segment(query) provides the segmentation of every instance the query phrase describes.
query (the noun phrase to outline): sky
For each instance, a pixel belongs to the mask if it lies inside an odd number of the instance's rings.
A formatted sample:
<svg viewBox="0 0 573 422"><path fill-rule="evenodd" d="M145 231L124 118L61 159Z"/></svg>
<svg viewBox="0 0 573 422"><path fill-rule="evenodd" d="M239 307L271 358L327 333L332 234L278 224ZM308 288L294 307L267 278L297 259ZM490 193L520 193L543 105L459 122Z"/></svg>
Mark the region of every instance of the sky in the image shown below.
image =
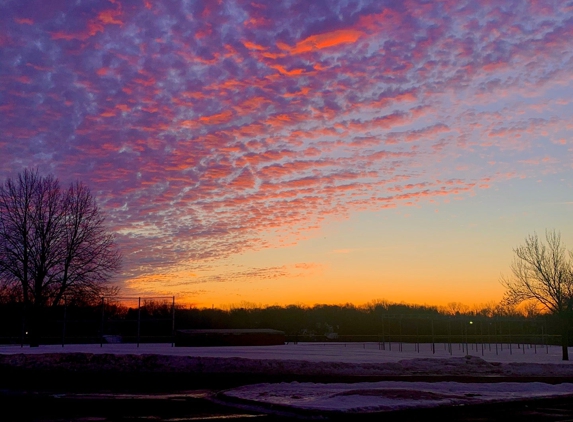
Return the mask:
<svg viewBox="0 0 573 422"><path fill-rule="evenodd" d="M498 302L504 293L499 278L509 273L514 250L528 235L555 228L573 248L572 189L573 1L452 0L448 1L315 0L311 1L0 0L0 178L14 177L25 168L38 168L42 174L54 174L64 184L81 179L97 198L124 257L122 271L114 280L125 296L176 296L177 302L202 306L366 303L377 299L432 305Z"/></svg>

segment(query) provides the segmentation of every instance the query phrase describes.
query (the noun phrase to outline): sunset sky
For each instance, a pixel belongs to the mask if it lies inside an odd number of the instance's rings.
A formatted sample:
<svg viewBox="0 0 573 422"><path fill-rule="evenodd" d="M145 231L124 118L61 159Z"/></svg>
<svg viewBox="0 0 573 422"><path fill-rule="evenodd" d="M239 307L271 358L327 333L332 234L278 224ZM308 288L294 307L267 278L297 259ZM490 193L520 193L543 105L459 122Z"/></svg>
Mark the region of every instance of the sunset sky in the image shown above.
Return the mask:
<svg viewBox="0 0 573 422"><path fill-rule="evenodd" d="M115 279L126 296L176 295L178 301L207 307L246 303L266 304L365 303L375 299L435 305L456 301L471 304L501 300L500 275L509 273L513 250L530 234L556 228L567 245L573 247L573 1L452 0L448 1L312 0L287 1L217 0L0 0L0 178L12 177L27 167L37 167L42 174L53 173L64 184L80 179L95 193L124 256L123 272Z"/></svg>

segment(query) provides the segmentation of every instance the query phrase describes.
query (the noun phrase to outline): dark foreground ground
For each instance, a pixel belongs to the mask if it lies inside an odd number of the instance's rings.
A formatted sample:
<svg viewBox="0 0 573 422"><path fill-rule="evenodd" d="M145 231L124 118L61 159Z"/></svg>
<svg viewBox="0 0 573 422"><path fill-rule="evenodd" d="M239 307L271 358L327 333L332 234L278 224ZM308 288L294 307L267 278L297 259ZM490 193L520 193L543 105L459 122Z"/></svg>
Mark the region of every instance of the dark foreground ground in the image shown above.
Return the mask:
<svg viewBox="0 0 573 422"><path fill-rule="evenodd" d="M181 422L186 421L241 421L245 420L270 421L317 420L352 421L503 421L515 420L550 421L573 420L573 397L529 400L518 402L412 410L365 415L310 412L304 413L291 413L287 410L269 407L257 409L237 403L222 402L218 399L217 392L230 388L251 383L294 381L288 377L264 377L245 374L203 376L147 374L120 374L111 372L91 373L77 373L60 371L10 370L3 369L0 374L0 421L27 421L31 422L66 421L88 422L139 421ZM483 382L510 381L506 378L440 377L326 377L301 380L299 376L297 381L329 382L357 382L396 379L418 381L438 381L453 380L461 382ZM569 379L549 379L530 379L551 383L572 381Z"/></svg>
<svg viewBox="0 0 573 422"><path fill-rule="evenodd" d="M270 358L267 350L250 349L238 355L214 354L195 355L161 345L149 345L135 354L135 345L109 345L94 352L93 347L47 347L39 353L22 353L28 350L11 347L0 350L0 421L59 422L153 421L168 422L228 420L292 421L296 420L371 421L497 421L512 422L516 420L560 421L573 420L573 396L491 404L475 404L372 414L350 414L304 411L244 401L231 403L232 398L217 393L236 387L250 384L288 382L345 383L387 381L450 381L474 383L514 382L573 383L573 365L560 363L560 357L548 349L538 355L535 348L522 348L517 361L500 356L501 361L492 361L473 355L464 355L464 349L457 350L461 356L450 356L445 348L440 356L413 353L401 355L395 360L380 356L379 344L337 345L329 343L273 349Z"/></svg>
<svg viewBox="0 0 573 422"><path fill-rule="evenodd" d="M8 422L15 421L45 422L52 421L104 422L111 421L168 421L172 422L191 421L211 421L215 420L236 421L256 420L261 422L270 421L319 420L350 421L426 421L430 420L441 421L558 421L573 420L573 401L572 397L534 400L511 403L415 410L411 410L381 414L364 415L304 414L300 415L280 413L276 414L249 409L232 407L213 402L210 398L217 393L210 391L191 391L169 396L154 395L148 396L125 396L57 394L3 391L0 395L0 420Z"/></svg>

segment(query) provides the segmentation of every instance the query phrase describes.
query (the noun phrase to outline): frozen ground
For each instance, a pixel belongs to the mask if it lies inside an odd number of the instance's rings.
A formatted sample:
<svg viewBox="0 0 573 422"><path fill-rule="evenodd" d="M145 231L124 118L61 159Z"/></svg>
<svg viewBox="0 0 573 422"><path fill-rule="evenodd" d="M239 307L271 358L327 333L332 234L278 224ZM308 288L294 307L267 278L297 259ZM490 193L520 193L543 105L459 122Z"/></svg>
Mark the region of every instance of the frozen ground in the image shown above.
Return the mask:
<svg viewBox="0 0 573 422"><path fill-rule="evenodd" d="M300 343L276 346L256 347L208 347L202 348L172 347L166 344L125 344L42 346L35 348L12 346L0 346L0 365L43 369L58 368L72 371L163 372L194 374L261 374L307 376L404 376L413 375L429 377L438 382L405 382L391 381L341 384L297 383L284 383L248 385L224 392L219 396L224 400L239 401L246 405L282 407L301 411L365 412L386 411L414 407L432 407L514 400L568 394L573 395L573 384L566 382L573 379L573 363L561 361L561 347L502 345L470 345L466 351L465 345L452 344L451 355L446 344L437 344L433 353L431 344L420 344L419 352L414 344L392 344L392 350L387 343L384 350L379 343ZM564 382L555 385L539 382L500 382L502 377L511 377L513 381L522 377L550 377ZM443 376L453 376L470 382L472 377L495 377L495 383L443 382Z"/></svg>

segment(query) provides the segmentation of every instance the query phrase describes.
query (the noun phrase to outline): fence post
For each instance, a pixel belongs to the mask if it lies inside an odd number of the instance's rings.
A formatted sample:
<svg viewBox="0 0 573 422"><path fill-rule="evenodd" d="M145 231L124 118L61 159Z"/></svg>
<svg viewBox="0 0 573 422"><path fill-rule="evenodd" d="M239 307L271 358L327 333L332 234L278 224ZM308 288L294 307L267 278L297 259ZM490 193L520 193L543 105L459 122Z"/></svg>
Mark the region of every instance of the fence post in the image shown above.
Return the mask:
<svg viewBox="0 0 573 422"><path fill-rule="evenodd" d="M138 297L138 311L137 330L137 346L139 349L140 341L140 332L141 314L141 297Z"/></svg>
<svg viewBox="0 0 573 422"><path fill-rule="evenodd" d="M63 319L62 338L62 346L63 348L65 343L66 325L67 307L67 301L65 295L64 298L64 310Z"/></svg>
<svg viewBox="0 0 573 422"><path fill-rule="evenodd" d="M102 296L101 301L101 306L102 310L101 317L101 324L100 331L101 329L100 336L100 347L103 347L104 331L104 303L105 297Z"/></svg>
<svg viewBox="0 0 573 422"><path fill-rule="evenodd" d="M452 355L452 347L451 330L451 320L448 316L448 342L449 354Z"/></svg>
<svg viewBox="0 0 573 422"><path fill-rule="evenodd" d="M547 332L546 328L546 324L547 322L545 318L544 322L544 326L541 327L542 331L542 342L546 349L546 353L548 354L548 345L545 334Z"/></svg>
<svg viewBox="0 0 573 422"><path fill-rule="evenodd" d="M391 324L389 323L389 334L388 336L389 340L388 344L389 342L389 351L393 350L391 348L392 343L391 330Z"/></svg>
<svg viewBox="0 0 573 422"><path fill-rule="evenodd" d="M25 339L26 331L25 329L26 325L26 316L25 318L27 308L25 302L22 305L22 316L21 335L21 348L23 348Z"/></svg>
<svg viewBox="0 0 573 422"><path fill-rule="evenodd" d="M399 350L401 353L403 349L402 346L402 316L400 316L399 323Z"/></svg>
<svg viewBox="0 0 573 422"><path fill-rule="evenodd" d="M465 341L465 325L463 321L463 320L460 319L460 342L459 349L463 350L462 351L462 353L464 353Z"/></svg>
<svg viewBox="0 0 573 422"><path fill-rule="evenodd" d="M382 323L382 350L386 350L385 339L384 322L384 318L382 315L381 319Z"/></svg>
<svg viewBox="0 0 573 422"><path fill-rule="evenodd" d="M175 296L173 296L172 299L172 347L174 347L175 339Z"/></svg>
<svg viewBox="0 0 573 422"><path fill-rule="evenodd" d="M432 343L432 353L435 354L435 346L434 329L434 321L435 320L431 319L431 325Z"/></svg>
<svg viewBox="0 0 573 422"><path fill-rule="evenodd" d="M466 329L466 355L469 355L470 353L470 348L468 346L468 324L464 324L464 328Z"/></svg>
<svg viewBox="0 0 573 422"><path fill-rule="evenodd" d="M416 319L416 344L415 342L416 348L418 353L420 353L420 348L419 333L419 329L418 324L419 320Z"/></svg>
<svg viewBox="0 0 573 422"><path fill-rule="evenodd" d="M483 321L480 321L480 332L481 348L482 356L484 356L484 346L483 329Z"/></svg>
<svg viewBox="0 0 573 422"><path fill-rule="evenodd" d="M495 341L495 354L497 355L497 320L494 320L493 323L493 337Z"/></svg>

